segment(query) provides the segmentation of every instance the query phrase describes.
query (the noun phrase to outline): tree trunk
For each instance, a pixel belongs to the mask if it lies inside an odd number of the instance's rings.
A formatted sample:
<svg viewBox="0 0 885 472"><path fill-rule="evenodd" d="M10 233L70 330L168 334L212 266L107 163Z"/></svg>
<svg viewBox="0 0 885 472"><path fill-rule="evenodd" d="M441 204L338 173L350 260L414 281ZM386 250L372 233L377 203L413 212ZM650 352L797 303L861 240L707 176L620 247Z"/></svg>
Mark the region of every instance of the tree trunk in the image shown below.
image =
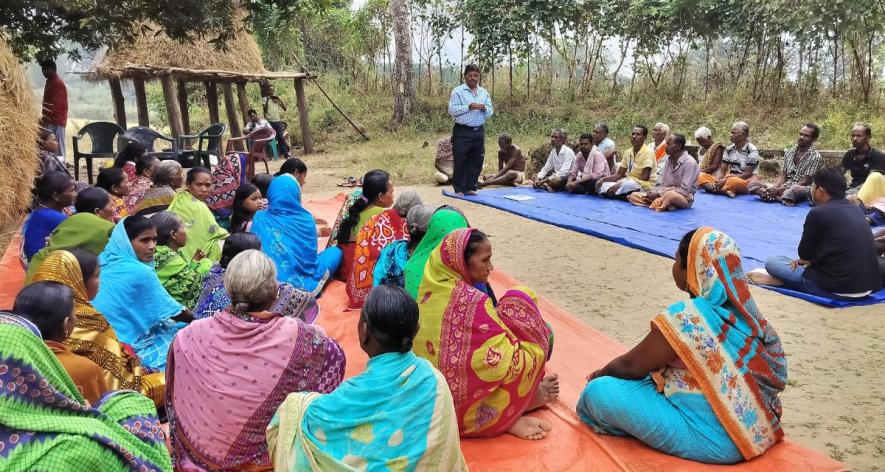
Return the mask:
<svg viewBox="0 0 885 472"><path fill-rule="evenodd" d="M167 110L168 119L171 132L173 138L178 138L183 132L183 127L180 109L176 97L177 96L175 84L170 75L165 75L160 78L164 97L164 100Z"/></svg>
<svg viewBox="0 0 885 472"><path fill-rule="evenodd" d="M122 91L120 80L117 78L111 78L109 81L114 109L115 122L124 130L128 128L126 119L124 97Z"/></svg>
<svg viewBox="0 0 885 472"><path fill-rule="evenodd" d="M712 41L709 37L704 39L705 49L705 66L704 89L704 96L705 102L708 98L708 96L710 89L710 85L709 81L710 75L709 71L710 59L710 46Z"/></svg>
<svg viewBox="0 0 885 472"><path fill-rule="evenodd" d="M306 96L304 90L304 79L295 79L294 83L295 87L298 112L299 112L299 122L302 138L303 149L305 154L311 154L314 152L312 138L310 133L308 107Z"/></svg>
<svg viewBox="0 0 885 472"><path fill-rule="evenodd" d="M245 82L238 82L236 85L236 91L238 103L243 119L243 124L248 123L249 119L248 115L248 111L251 107L250 106Z"/></svg>
<svg viewBox="0 0 885 472"><path fill-rule="evenodd" d="M512 47L510 43L508 43L508 84L509 90L508 97L512 99L513 93L513 60Z"/></svg>
<svg viewBox="0 0 885 472"><path fill-rule="evenodd" d="M204 86L206 90L207 105L210 125L220 122L218 99L217 85L215 82L205 81Z"/></svg>
<svg viewBox="0 0 885 472"><path fill-rule="evenodd" d="M622 42L621 54L619 62L613 73L612 80L612 95L616 94L618 87L618 74L624 63L631 40L627 39L628 40ZM635 78L635 72L634 75Z"/></svg>
<svg viewBox="0 0 885 472"><path fill-rule="evenodd" d="M133 79L133 84L135 91L138 120L139 126L150 126L148 109L144 79Z"/></svg>
<svg viewBox="0 0 885 472"><path fill-rule="evenodd" d="M411 44L408 9L405 0L391 0L389 7L390 14L393 19L394 27L395 57L393 72L394 98L394 108L391 126L397 127L406 123L410 118L415 108L416 102L416 95L413 80L411 57Z"/></svg>
<svg viewBox="0 0 885 472"><path fill-rule="evenodd" d="M230 133L231 137L238 137L242 136L242 128L240 127L238 115L232 84L229 82L222 82L221 84ZM242 141L236 141L235 146L236 150L241 151L245 150Z"/></svg>
<svg viewBox="0 0 885 472"><path fill-rule="evenodd" d="M181 111L183 128L184 134L190 134L191 132L189 117L188 99L188 95L185 81L179 80L177 84L177 91L179 106Z"/></svg>

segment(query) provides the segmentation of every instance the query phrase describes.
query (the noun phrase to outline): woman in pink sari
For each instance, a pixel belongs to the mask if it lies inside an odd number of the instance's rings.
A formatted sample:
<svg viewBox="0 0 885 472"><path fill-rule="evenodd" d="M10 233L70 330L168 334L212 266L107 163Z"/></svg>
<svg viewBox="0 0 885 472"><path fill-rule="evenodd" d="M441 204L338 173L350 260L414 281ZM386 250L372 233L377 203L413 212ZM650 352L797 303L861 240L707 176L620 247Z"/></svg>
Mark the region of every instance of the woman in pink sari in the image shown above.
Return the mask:
<svg viewBox="0 0 885 472"><path fill-rule="evenodd" d="M167 407L174 467L179 471L226 470L270 470L272 466L267 450L265 430L275 411L289 393L307 391L329 394L342 382L345 365L345 356L339 345L320 330L297 319L266 311L273 305L278 289L274 263L260 251L246 250L232 259L224 275L224 282L232 301L231 306L208 318L196 321L178 333L170 349L167 366Z"/></svg>
<svg viewBox="0 0 885 472"><path fill-rule="evenodd" d="M524 439L542 439L550 429L550 424L524 414L558 397L559 385L556 375L543 376L552 341L550 328L542 318L531 291L521 287L509 290L496 303L488 288L488 278L493 268L491 263L492 247L486 236L477 229L463 228L450 232L433 251L424 269L417 295L420 313L420 328L413 344L414 353L429 360L444 375L452 392L461 435L465 437L489 437L507 432Z"/></svg>

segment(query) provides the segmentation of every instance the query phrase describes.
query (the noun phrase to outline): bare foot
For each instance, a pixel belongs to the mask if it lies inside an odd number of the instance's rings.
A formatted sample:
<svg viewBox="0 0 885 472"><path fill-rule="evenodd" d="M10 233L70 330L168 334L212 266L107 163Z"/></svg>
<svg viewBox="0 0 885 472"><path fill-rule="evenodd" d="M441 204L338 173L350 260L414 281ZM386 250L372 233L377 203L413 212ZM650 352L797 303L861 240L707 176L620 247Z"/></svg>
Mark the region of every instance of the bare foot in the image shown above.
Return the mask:
<svg viewBox="0 0 885 472"><path fill-rule="evenodd" d="M530 411L541 407L552 401L557 399L559 394L559 382L557 373L545 377L539 384L538 388L535 390L533 398L526 411Z"/></svg>
<svg viewBox="0 0 885 472"><path fill-rule="evenodd" d="M551 424L536 418L524 415L520 417L507 432L522 439L535 440L543 439L551 429Z"/></svg>
<svg viewBox="0 0 885 472"><path fill-rule="evenodd" d="M737 197L736 196L736 194L732 191L726 191L725 193L728 197L733 198Z"/></svg>
<svg viewBox="0 0 885 472"><path fill-rule="evenodd" d="M754 284L759 285L780 286L784 285L782 281L772 276L766 272L760 271L749 271L746 275L749 280Z"/></svg>
<svg viewBox="0 0 885 472"><path fill-rule="evenodd" d="M477 191L468 191L464 193L466 194L464 195L473 196L477 195Z"/></svg>
<svg viewBox="0 0 885 472"><path fill-rule="evenodd" d="M464 195L464 193L462 192L456 192L455 195L459 197L463 197Z"/></svg>

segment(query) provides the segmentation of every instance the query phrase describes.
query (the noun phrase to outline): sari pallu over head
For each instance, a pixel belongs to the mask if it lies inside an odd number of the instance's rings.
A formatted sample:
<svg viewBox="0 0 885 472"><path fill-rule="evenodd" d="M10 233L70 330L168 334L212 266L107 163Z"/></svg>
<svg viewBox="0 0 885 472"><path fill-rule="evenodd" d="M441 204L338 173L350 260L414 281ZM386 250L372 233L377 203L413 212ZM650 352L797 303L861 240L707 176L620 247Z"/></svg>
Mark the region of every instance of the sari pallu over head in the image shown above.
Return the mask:
<svg viewBox="0 0 885 472"><path fill-rule="evenodd" d="M174 462L181 470L239 470L268 469L272 466L267 450L265 431L274 413L289 393L301 391L329 393L342 382L345 366L344 353L338 344L319 330L298 320L268 313L245 315L241 317L222 311L209 318L196 321L178 333L169 352L167 371L167 409Z"/></svg>
<svg viewBox="0 0 885 472"><path fill-rule="evenodd" d="M436 211L428 222L428 230L423 238L413 252L405 268L405 289L416 301L418 297L418 288L424 275L424 271L431 254L440 244L445 237L454 230L468 227L468 223L464 216L451 209L443 208Z"/></svg>
<svg viewBox="0 0 885 472"><path fill-rule="evenodd" d="M488 295L475 287L469 276L463 253L473 229L461 229L450 232L430 256L419 289L420 328L413 344L413 351L432 362L444 375L452 392L461 435L469 437L486 437L505 433L527 409L541 380L550 344L550 329L544 321L530 291L518 288L510 290L501 297L496 307Z"/></svg>
<svg viewBox="0 0 885 472"><path fill-rule="evenodd" d="M214 216L205 203L193 196L186 190L177 195L168 207L168 211L172 212L180 217L187 231L187 241L185 246L180 249L181 254L188 260L192 260L197 251L201 250L207 259L217 263L221 256L221 242L229 236L228 232L223 228L219 226Z"/></svg>
<svg viewBox="0 0 885 472"><path fill-rule="evenodd" d="M152 186L145 191L141 200L129 214L140 214L145 216L162 211L167 210L170 205L177 195L176 190L169 186L163 185L159 186Z"/></svg>
<svg viewBox="0 0 885 472"><path fill-rule="evenodd" d="M48 255L55 250L68 248L79 247L98 255L103 251L114 228L113 223L92 213L80 213L71 216L58 225L49 237L49 244L38 252L29 263L26 278L26 283L30 282Z"/></svg>
<svg viewBox="0 0 885 472"><path fill-rule="evenodd" d="M296 179L290 174L283 174L273 179L268 191L269 209L258 211L254 217L251 232L261 237L263 251L274 261L278 272L278 279L309 292L317 291L329 276L328 271L317 263L317 234L315 220L311 213L301 206L301 189Z"/></svg>
<svg viewBox="0 0 885 472"><path fill-rule="evenodd" d="M686 369L668 367L653 377L667 397L673 393L703 395L746 460L759 456L783 437L780 421L781 407L778 395L784 388L787 380L787 363L778 335L759 311L752 297L741 264L740 252L733 239L721 232L708 228L700 228L692 238L688 258L688 287L696 297L670 306L665 312L655 317L652 322L660 331L685 365Z"/></svg>
<svg viewBox="0 0 885 472"><path fill-rule="evenodd" d="M92 407L87 406L73 382L50 349L45 345L36 327L24 319L8 314L0 314L0 379L4 392L0 399L0 470L35 470L172 471L171 461L165 446L165 437L152 402L136 392L122 391L108 393ZM12 390L8 389L9 384L16 387Z"/></svg>
<svg viewBox="0 0 885 472"><path fill-rule="evenodd" d="M395 241L408 238L408 233L406 220L400 216L395 209L387 209L372 217L360 230L355 241L354 250L353 267L347 280L346 289L349 299L349 309L358 309L362 307L368 294L373 287L373 272L383 247Z"/></svg>
<svg viewBox="0 0 885 472"><path fill-rule="evenodd" d="M93 301L94 306L110 322L120 340L131 345L149 332L154 325L165 322L182 311L184 307L172 298L161 284L155 271L153 262L143 262L139 260L126 233L123 219L119 222L114 229L110 240L99 258L101 268L99 293Z"/></svg>
<svg viewBox="0 0 885 472"><path fill-rule="evenodd" d="M310 293L296 288L286 283L280 283L277 298L274 303L268 310L269 312L292 318L300 318L310 325L315 321L319 313L319 307L314 296ZM203 282L202 292L194 310L194 318L200 319L209 317L231 306L231 299L224 286L223 276L226 270L216 263L207 275Z"/></svg>
<svg viewBox="0 0 885 472"><path fill-rule="evenodd" d="M370 359L364 372L344 382L331 394L292 393L285 400L269 424L267 434L269 449L276 472L379 470L413 471L418 470L467 471L459 445L458 429L450 393L444 377L425 360L408 353L385 353Z"/></svg>
<svg viewBox="0 0 885 472"><path fill-rule="evenodd" d="M34 282L45 281L54 281L67 285L74 294L75 313L77 318L74 330L64 343L74 353L88 358L100 366L106 384L112 390L133 390L141 392L161 406L164 402L165 378L161 373L146 375L137 356L131 355L120 343L114 330L105 318L91 304L88 299L81 269L77 260L71 253L59 249L48 256L41 267L34 276Z"/></svg>

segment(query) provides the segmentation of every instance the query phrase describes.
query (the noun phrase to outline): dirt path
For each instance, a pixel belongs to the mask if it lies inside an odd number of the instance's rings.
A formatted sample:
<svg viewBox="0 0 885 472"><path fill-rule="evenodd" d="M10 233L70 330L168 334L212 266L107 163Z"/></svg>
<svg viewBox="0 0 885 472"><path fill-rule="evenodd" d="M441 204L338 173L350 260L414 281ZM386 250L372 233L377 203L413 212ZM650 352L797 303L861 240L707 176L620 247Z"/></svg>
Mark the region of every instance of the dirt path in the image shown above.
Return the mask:
<svg viewBox="0 0 885 472"><path fill-rule="evenodd" d="M789 359L789 380L787 389L782 395L784 428L790 438L845 462L857 470L881 470L885 465L885 394L883 388L885 349L885 306L832 310L754 287L753 294L761 310L780 334ZM459 201L442 196L440 187L414 186L428 204L453 204L462 208L472 224L488 233L493 243L495 267L507 272L586 322L629 347L639 341L648 332L650 319L665 306L686 296L674 286L671 274L672 260L557 227L537 222L485 206ZM339 180L335 170L319 168L309 174L305 198L326 198L346 189L331 190ZM626 285L637 288L630 291L621 290Z"/></svg>

